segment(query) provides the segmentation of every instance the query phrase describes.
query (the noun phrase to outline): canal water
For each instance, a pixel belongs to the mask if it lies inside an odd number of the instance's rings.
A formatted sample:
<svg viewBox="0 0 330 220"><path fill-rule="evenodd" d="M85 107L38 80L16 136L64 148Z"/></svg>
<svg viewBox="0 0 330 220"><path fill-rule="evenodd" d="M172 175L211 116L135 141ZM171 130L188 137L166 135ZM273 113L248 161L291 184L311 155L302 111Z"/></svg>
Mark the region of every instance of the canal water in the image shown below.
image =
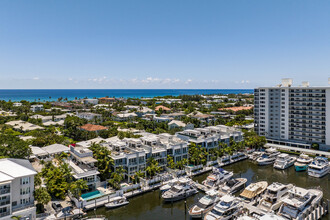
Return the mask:
<svg viewBox="0 0 330 220"><path fill-rule="evenodd" d="M104 207L88 212L88 216L97 215L105 215L110 220L162 220L175 219L173 220L190 219L189 216L185 210L185 204L184 200L173 203L163 203L162 199L161 199L159 190L154 191L129 199L129 205L119 208L113 210L109 210ZM266 166L259 166L249 160L245 160L225 167L223 168L229 171L233 171L235 175L234 177L242 177L248 180L247 184L254 182L265 180L270 184L273 182L291 183L297 186L306 188L319 187L321 188L324 194L324 198L330 199L329 183L330 179L329 175L322 178L314 178L307 175L307 172L295 172L294 167L293 166L285 170L280 170L274 169L272 165ZM203 196L201 192L187 199L187 207L192 206L199 198ZM204 174L193 178L201 183L206 178L208 174ZM328 215L325 219L330 219Z"/></svg>

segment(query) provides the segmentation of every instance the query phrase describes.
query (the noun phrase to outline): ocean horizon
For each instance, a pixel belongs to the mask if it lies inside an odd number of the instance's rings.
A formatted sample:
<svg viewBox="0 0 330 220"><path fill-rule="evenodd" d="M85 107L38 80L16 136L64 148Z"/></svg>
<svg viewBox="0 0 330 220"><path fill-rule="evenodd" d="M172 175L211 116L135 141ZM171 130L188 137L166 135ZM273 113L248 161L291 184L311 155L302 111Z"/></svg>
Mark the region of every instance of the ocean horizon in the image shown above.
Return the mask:
<svg viewBox="0 0 330 220"><path fill-rule="evenodd" d="M190 95L231 94L246 94L244 93L252 94L254 89L0 89L0 100L10 101L19 101L23 100L30 101L55 101L61 97L70 100L85 98L98 98L107 96L111 97L120 98L150 98L160 96L169 96Z"/></svg>

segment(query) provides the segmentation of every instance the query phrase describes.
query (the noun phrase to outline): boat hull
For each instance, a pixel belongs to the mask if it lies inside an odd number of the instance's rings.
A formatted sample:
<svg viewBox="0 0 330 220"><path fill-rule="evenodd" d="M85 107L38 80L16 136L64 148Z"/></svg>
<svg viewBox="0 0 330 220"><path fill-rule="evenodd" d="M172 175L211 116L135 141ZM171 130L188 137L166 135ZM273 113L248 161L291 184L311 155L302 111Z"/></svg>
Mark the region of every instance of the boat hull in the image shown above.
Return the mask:
<svg viewBox="0 0 330 220"><path fill-rule="evenodd" d="M319 173L317 172L312 171L308 171L308 175L313 177L320 178L324 177L325 176L329 173L329 170L327 170L327 171Z"/></svg>
<svg viewBox="0 0 330 220"><path fill-rule="evenodd" d="M196 212L191 212L193 211L189 210L189 216L192 218L203 218L208 212L212 210L212 209L215 205L215 204L213 205L208 208L203 210L204 211Z"/></svg>
<svg viewBox="0 0 330 220"><path fill-rule="evenodd" d="M105 207L109 209L113 209L121 207L129 204L129 202L127 201L119 204L111 205L110 204L106 204Z"/></svg>
<svg viewBox="0 0 330 220"><path fill-rule="evenodd" d="M275 161L276 160L273 160L269 161L258 161L258 165L260 166L264 166L273 164Z"/></svg>
<svg viewBox="0 0 330 220"><path fill-rule="evenodd" d="M188 193L177 195L179 196L167 197L163 197L164 202L173 202L181 200L189 197L197 193L198 193L197 189L196 191L186 192Z"/></svg>
<svg viewBox="0 0 330 220"><path fill-rule="evenodd" d="M306 165L295 165L295 169L297 173L298 172L306 171L308 167L307 163Z"/></svg>

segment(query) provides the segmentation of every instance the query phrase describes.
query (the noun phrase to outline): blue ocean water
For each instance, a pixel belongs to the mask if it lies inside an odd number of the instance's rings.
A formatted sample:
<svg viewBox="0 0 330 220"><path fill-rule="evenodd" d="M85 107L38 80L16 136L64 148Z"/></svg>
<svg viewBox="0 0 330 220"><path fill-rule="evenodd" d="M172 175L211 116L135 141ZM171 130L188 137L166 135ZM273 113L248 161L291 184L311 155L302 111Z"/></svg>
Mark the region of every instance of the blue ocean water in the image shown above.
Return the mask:
<svg viewBox="0 0 330 220"><path fill-rule="evenodd" d="M98 98L107 96L111 97L134 98L148 97L163 96L169 95L176 96L185 94L185 95L208 94L226 94L253 93L253 89L20 89L14 89L10 90L0 90L0 100L5 100L18 101L22 100L31 101L56 101L59 97L66 98L69 100L73 100L76 98Z"/></svg>

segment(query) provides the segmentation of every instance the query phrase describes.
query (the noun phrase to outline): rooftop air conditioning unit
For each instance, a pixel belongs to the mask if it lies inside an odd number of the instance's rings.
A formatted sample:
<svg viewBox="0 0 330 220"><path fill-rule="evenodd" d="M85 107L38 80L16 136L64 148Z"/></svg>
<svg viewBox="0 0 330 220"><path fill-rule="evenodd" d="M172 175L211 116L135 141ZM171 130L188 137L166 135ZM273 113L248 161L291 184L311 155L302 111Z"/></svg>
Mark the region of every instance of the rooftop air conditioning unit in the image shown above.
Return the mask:
<svg viewBox="0 0 330 220"><path fill-rule="evenodd" d="M282 83L281 83L283 87L291 87L292 83L293 85L293 80L290 78L284 78L283 80L282 78Z"/></svg>
<svg viewBox="0 0 330 220"><path fill-rule="evenodd" d="M302 87L309 87L309 82L307 81L303 81L302 83Z"/></svg>

